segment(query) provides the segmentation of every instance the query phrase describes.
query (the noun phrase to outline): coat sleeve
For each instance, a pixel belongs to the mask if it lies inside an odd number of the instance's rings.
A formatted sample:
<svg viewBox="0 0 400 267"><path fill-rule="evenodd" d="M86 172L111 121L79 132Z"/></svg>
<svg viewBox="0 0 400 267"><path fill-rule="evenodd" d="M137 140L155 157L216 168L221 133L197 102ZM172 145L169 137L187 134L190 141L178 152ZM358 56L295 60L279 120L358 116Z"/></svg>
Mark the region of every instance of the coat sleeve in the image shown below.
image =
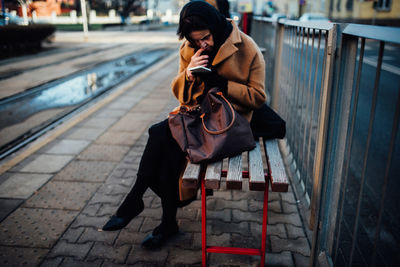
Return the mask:
<svg viewBox="0 0 400 267"><path fill-rule="evenodd" d="M250 109L256 109L260 107L266 101L265 86L265 63L261 52L257 51L250 65L250 69L247 83L245 84L233 81L228 81L228 88L227 93L229 98L234 102L245 108Z"/></svg>
<svg viewBox="0 0 400 267"><path fill-rule="evenodd" d="M189 63L182 55L182 52L184 49L185 44L183 44L180 49L180 55L178 75L174 78L171 84L172 90L173 93L180 103L182 105L193 105L197 104L196 101L197 97L201 95L204 90L204 85L197 77L194 82L190 82L186 81L186 70Z"/></svg>

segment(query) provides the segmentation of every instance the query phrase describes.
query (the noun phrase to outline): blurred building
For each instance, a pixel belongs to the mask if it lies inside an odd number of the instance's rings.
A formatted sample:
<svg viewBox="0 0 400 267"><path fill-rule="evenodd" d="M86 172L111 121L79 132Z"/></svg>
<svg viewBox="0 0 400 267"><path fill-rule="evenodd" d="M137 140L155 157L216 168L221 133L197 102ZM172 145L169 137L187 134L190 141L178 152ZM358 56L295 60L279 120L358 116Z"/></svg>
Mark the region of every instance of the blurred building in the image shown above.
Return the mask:
<svg viewBox="0 0 400 267"><path fill-rule="evenodd" d="M233 10L235 10L235 4L239 6L245 7L256 15L270 16L275 13L285 14L287 17L296 19L305 13L321 13L328 17L332 22L342 22L368 24L383 25L400 26L400 0L232 0ZM241 12L240 7L237 11Z"/></svg>
<svg viewBox="0 0 400 267"><path fill-rule="evenodd" d="M145 0L147 1L146 5L147 9L147 15L154 16L160 16L168 14L178 14L180 10L187 1L183 0Z"/></svg>
<svg viewBox="0 0 400 267"><path fill-rule="evenodd" d="M330 0L300 0L298 1L299 9L299 17L305 13L319 13L326 14L326 10L327 4ZM358 1L360 0L355 0Z"/></svg>
<svg viewBox="0 0 400 267"><path fill-rule="evenodd" d="M282 1L275 1L275 4L278 10L278 13L282 13L287 15L288 18L296 18L301 15L300 14L299 8L301 3L300 4L298 0L286 0Z"/></svg>
<svg viewBox="0 0 400 267"><path fill-rule="evenodd" d="M239 7L237 11L242 12L252 12L256 15L271 16L276 13L283 14L290 18L295 18L299 17L300 13L300 6L304 4L298 0L235 0L230 2L233 7L232 3L236 3ZM234 8L233 11L236 11Z"/></svg>
<svg viewBox="0 0 400 267"><path fill-rule="evenodd" d="M9 11L9 12L14 11L20 16L22 16L22 11L20 2L24 2L27 4L27 8L28 16L31 16L32 11L35 11L37 16L42 16L61 15L62 13L63 6L75 6L75 0L38 0L24 1L8 0L3 1L5 5L5 9ZM1 3L0 6L1 8Z"/></svg>
<svg viewBox="0 0 400 267"><path fill-rule="evenodd" d="M162 17L170 21L177 18L175 18L181 8L188 0L86 0L88 14L92 11L101 16L109 16L111 10L120 15L125 12L125 17L132 15L146 15L152 19ZM5 8L8 12L12 12L22 16L21 4L17 1L26 2L27 6L27 15L31 18L33 10L35 16L39 18L61 16L65 18L71 16L71 10L75 15L80 12L81 0L5 0Z"/></svg>
<svg viewBox="0 0 400 267"><path fill-rule="evenodd" d="M377 1L369 0L360 1L352 0L330 0L327 6L327 15L334 21L370 24L400 26L400 0L375 0Z"/></svg>
<svg viewBox="0 0 400 267"><path fill-rule="evenodd" d="M370 24L383 25L400 26L400 0L314 0L304 1L304 5L300 5L300 13L313 12L324 13L332 22L344 22L353 23Z"/></svg>
<svg viewBox="0 0 400 267"><path fill-rule="evenodd" d="M36 1L34 0L29 6L31 11L35 10L37 15L40 16L51 16L52 14L61 15L62 11L61 10L61 5L63 1L54 0Z"/></svg>

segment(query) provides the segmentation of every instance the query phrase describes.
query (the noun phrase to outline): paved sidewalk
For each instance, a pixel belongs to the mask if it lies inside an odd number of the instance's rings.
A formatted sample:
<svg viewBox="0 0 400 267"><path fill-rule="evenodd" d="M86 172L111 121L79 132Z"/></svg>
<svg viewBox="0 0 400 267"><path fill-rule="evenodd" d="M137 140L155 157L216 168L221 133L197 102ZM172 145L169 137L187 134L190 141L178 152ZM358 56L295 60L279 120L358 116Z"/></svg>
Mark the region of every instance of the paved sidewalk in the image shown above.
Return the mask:
<svg viewBox="0 0 400 267"><path fill-rule="evenodd" d="M98 231L115 211L135 181L139 161L148 137L147 130L150 125L166 118L168 112L178 104L171 93L169 85L177 70L177 57L172 57L166 67L155 70L146 78L136 83L123 93L91 114L66 132L54 138L44 137L54 139L0 176L0 266L201 266L201 245L200 200L178 211L178 222L181 232L161 250L153 252L142 249L139 244L147 234L160 223L161 209L159 198L149 190L145 195L145 210L123 230L114 232L102 232ZM259 247L261 240L262 196L261 192L251 192L218 190L214 192L214 196L208 198L208 241L214 245ZM293 192L290 187L288 193L270 193L267 244L266 266L308 266L309 246ZM213 254L209 258L210 266L258 266L260 257Z"/></svg>

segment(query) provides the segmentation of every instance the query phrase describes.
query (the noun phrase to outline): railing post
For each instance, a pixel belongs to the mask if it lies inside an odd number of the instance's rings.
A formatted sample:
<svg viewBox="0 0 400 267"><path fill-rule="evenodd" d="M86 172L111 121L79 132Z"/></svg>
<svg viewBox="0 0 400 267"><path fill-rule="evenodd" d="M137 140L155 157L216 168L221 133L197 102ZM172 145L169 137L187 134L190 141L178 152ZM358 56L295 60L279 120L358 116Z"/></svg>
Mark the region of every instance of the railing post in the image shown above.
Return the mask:
<svg viewBox="0 0 400 267"><path fill-rule="evenodd" d="M280 92L279 83L279 79L281 64L281 58L283 46L284 36L284 25L280 23L277 23L277 27L275 45L275 55L276 55L275 59L274 68L273 83L273 87L271 93L271 106L274 110L278 110L279 104L279 96Z"/></svg>
<svg viewBox="0 0 400 267"><path fill-rule="evenodd" d="M334 127L337 129L338 135L335 139L337 139L335 155L335 162L333 163L334 177L332 185L330 202L331 204L331 210L337 211L340 197L340 187L342 183L344 165L344 161L346 148L349 144L348 140L349 136L348 130L349 126L351 104L353 92L354 77L355 73L357 52L358 38L356 37L343 37L343 48L346 53L342 59L341 69L343 70L342 77L339 86L343 86L340 89L342 96L339 101L340 103L339 110L337 111L338 117L338 127ZM334 228L338 214L335 212L333 215L329 216L329 221L330 227L328 232L327 249L331 251L333 244ZM358 76L362 75L360 68ZM360 77L356 78L359 82Z"/></svg>
<svg viewBox="0 0 400 267"><path fill-rule="evenodd" d="M329 117L330 99L332 83L333 65L335 56L336 44L336 39L337 25L334 25L331 30L328 31L328 38L326 42L325 53L324 57L326 58L324 76L322 82L322 86L320 106L320 114L318 124L318 131L316 143L315 157L314 159L313 186L311 202L310 224L310 228L313 229L319 225L315 225L318 215L317 213L319 208L321 196L322 174L323 174L324 160L326 141L328 121Z"/></svg>
<svg viewBox="0 0 400 267"><path fill-rule="evenodd" d="M315 229L313 233L313 240L311 249L310 266L327 266L328 258L332 255L333 243L338 213L330 211L337 211L340 197L340 187L342 183L343 172L346 147L349 146L348 140L349 130L349 120L355 75L355 71L357 52L358 38L355 37L343 36L340 28L337 33L340 45L336 61L335 72L332 84L333 91L332 96L331 116L330 117L328 143L325 155L325 169L324 173L323 198L319 201L321 206L318 217L314 219L318 224L320 220L322 224L322 228Z"/></svg>

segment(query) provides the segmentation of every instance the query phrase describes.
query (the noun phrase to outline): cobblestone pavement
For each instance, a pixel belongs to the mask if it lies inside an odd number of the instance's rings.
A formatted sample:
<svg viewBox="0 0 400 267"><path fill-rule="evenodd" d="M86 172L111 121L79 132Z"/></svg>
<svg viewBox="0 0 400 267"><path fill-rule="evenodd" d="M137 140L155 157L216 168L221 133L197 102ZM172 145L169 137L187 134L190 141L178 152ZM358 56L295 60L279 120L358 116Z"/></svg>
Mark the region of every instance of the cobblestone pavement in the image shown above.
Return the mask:
<svg viewBox="0 0 400 267"><path fill-rule="evenodd" d="M141 248L140 243L147 234L160 223L161 207L159 198L149 190L145 194L145 210L123 230L114 232L104 232L98 231L117 208L135 181L139 161L148 137L147 130L150 125L166 118L168 113L177 103L171 94L169 84L177 69L177 56L164 67L158 69L100 108L2 174L0 178L0 266L201 266L201 241L200 200L196 201L178 211L179 235L169 241L163 249L156 251L148 251ZM261 243L262 192L219 190L208 198L208 239L210 244L226 246L259 247ZM308 266L310 246L293 192L290 187L288 193L270 193L267 243L266 266ZM259 266L259 257L236 255L213 254L209 256L209 266Z"/></svg>

